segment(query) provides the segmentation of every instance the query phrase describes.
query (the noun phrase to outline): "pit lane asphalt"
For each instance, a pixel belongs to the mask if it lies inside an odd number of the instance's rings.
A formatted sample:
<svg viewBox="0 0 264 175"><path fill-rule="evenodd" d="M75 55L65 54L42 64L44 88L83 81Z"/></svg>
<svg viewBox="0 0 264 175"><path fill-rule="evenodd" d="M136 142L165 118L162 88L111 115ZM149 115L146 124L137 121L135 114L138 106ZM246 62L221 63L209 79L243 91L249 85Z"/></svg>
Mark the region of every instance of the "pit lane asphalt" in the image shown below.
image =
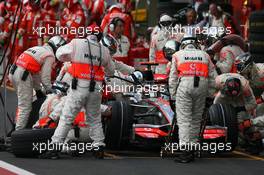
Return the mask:
<svg viewBox="0 0 264 175"><path fill-rule="evenodd" d="M167 174L186 174L207 175L212 174L216 175L221 174L225 175L229 174L236 175L236 174L243 175L250 174L254 175L258 174L259 175L263 174L264 170L264 156L252 156L239 151L235 151L232 153L227 153L216 155L204 155L202 159L197 159L194 163L188 164L183 164L175 163L172 158L160 159L158 151L143 151L134 149L129 151L107 152L107 158L104 160L97 160L92 157L90 153L88 153L80 157L72 157L64 155L58 160L30 159L17 158L9 152L0 152L0 160L8 163L33 173L41 175L84 175L82 174L111 175L121 174L130 175L138 175L145 174L143 175L156 174L160 175ZM10 115L14 116L16 107L16 97L14 92L7 90L7 110ZM3 108L0 104L0 136L3 136L4 132L3 127ZM4 91L1 88L1 93Z"/></svg>

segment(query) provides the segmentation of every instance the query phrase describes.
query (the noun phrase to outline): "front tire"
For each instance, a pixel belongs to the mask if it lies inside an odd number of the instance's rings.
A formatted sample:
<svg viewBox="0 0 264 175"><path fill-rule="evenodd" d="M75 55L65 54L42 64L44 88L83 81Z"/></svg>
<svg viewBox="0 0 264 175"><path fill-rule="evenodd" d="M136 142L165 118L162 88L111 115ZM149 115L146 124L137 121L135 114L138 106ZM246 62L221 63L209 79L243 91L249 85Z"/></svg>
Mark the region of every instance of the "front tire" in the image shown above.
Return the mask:
<svg viewBox="0 0 264 175"><path fill-rule="evenodd" d="M237 115L234 108L230 105L226 104L213 104L209 109L208 113L209 117L209 123L213 126L215 125L228 128L227 129L227 136L226 143L231 143L231 149L230 151L234 150L238 143L238 126Z"/></svg>
<svg viewBox="0 0 264 175"><path fill-rule="evenodd" d="M126 145L129 141L129 137L132 129L132 123L133 123L131 106L126 102L124 101L114 101L112 104L112 115L110 119L106 120L105 127L105 142L108 148L113 149L119 149Z"/></svg>
<svg viewBox="0 0 264 175"><path fill-rule="evenodd" d="M39 150L35 149L37 148L33 146L35 145L39 145L41 143L45 143L46 148L48 145L46 144L51 138L54 133L55 129L33 129L35 130L27 129L22 129L24 130L20 130L14 131L11 135L11 147L13 154L17 157L36 157L41 154Z"/></svg>

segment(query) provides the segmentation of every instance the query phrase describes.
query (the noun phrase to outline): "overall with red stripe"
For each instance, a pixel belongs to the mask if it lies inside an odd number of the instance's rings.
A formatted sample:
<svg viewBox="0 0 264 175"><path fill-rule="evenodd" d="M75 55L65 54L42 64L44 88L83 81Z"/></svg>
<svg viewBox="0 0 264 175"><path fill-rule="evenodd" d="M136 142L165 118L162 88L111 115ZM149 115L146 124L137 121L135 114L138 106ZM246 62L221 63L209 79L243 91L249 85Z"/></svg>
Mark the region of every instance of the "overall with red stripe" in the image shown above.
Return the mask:
<svg viewBox="0 0 264 175"><path fill-rule="evenodd" d="M104 135L102 127L100 105L101 105L102 91L101 93L102 83L105 75L112 76L114 73L115 66L109 53L109 50L98 42L96 35L89 35L87 39L73 39L70 43L65 45L61 47L57 50L56 55L59 60L63 62L71 61L71 66L67 71L72 75L73 79L72 84L76 84L70 90L66 97L65 105L63 108L59 123L54 134L52 138L52 143L63 143L65 139L72 127L75 118L82 108L84 108L86 113L86 122L89 129L89 135L93 141L93 144L100 146L104 146ZM94 88L92 91L90 87L93 84ZM92 83L94 79L94 84Z"/></svg>
<svg viewBox="0 0 264 175"><path fill-rule="evenodd" d="M41 88L40 84L42 84L46 91L49 91L51 88L51 72L55 62L55 57L52 48L47 45L42 46L37 46L30 48L22 53L15 62L11 69L9 74L9 78L14 86L18 97L18 110L16 120L16 130L23 129L26 127L30 113L32 108L33 94L33 89L40 90Z"/></svg>
<svg viewBox="0 0 264 175"><path fill-rule="evenodd" d="M214 86L209 82L213 82L214 78L217 74L208 54L203 51L197 49L192 45L187 45L184 49L177 52L173 55L172 63L170 72L169 81L169 85L170 91L172 98L176 100L176 110L177 122L179 129L179 134L180 144L198 143L200 128L200 124L202 119L202 115L204 110L205 100L208 94L208 90L210 86Z"/></svg>

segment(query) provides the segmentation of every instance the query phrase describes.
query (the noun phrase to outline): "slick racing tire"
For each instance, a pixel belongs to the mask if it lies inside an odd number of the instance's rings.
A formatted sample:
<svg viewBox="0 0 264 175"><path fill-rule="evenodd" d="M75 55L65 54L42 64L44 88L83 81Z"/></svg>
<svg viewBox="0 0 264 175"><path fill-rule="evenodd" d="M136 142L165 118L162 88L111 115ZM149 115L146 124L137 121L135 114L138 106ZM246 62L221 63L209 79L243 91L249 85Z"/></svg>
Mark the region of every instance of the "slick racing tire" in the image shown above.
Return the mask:
<svg viewBox="0 0 264 175"><path fill-rule="evenodd" d="M258 54L264 53L264 33L262 34L250 33L249 36L249 40L250 44L249 49L250 53L254 54L256 53L260 53Z"/></svg>
<svg viewBox="0 0 264 175"><path fill-rule="evenodd" d="M36 100L32 103L32 110L30 114L28 122L26 128L30 128L28 129L32 128L32 127L39 119L39 111L42 105L46 99L47 98L40 98Z"/></svg>
<svg viewBox="0 0 264 175"><path fill-rule="evenodd" d="M132 130L132 123L133 123L131 106L126 102L124 101L114 101L112 104L112 115L110 119L106 120L105 127L105 142L107 147L111 149L120 149L126 145L129 141L129 137Z"/></svg>
<svg viewBox="0 0 264 175"><path fill-rule="evenodd" d="M227 127L227 137L226 141L227 143L231 143L231 149L230 151L234 150L238 143L238 126L237 115L234 108L230 105L226 104L214 104L209 108L208 112L210 123L212 126L216 125L218 126Z"/></svg>
<svg viewBox="0 0 264 175"><path fill-rule="evenodd" d="M264 33L264 11L258 11L254 12L250 15L249 22L249 31L253 33Z"/></svg>
<svg viewBox="0 0 264 175"><path fill-rule="evenodd" d="M36 157L41 154L39 150L36 149L38 148L39 149L40 143L47 143L47 141L51 139L51 138L54 133L55 129L51 129L47 128L49 129L36 129L32 130L28 129L14 131L11 135L11 147L13 154L17 157ZM47 146L47 144L44 145Z"/></svg>

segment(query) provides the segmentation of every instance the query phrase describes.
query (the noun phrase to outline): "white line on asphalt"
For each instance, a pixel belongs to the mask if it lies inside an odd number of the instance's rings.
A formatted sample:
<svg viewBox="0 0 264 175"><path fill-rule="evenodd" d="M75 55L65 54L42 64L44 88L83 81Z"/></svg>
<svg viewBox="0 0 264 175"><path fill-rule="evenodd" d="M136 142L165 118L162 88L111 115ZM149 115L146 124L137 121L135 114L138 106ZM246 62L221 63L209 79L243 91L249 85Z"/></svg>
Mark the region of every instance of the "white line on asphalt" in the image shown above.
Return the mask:
<svg viewBox="0 0 264 175"><path fill-rule="evenodd" d="M36 175L32 173L21 168L15 166L6 162L0 160L0 167L12 172L17 174L20 175Z"/></svg>

